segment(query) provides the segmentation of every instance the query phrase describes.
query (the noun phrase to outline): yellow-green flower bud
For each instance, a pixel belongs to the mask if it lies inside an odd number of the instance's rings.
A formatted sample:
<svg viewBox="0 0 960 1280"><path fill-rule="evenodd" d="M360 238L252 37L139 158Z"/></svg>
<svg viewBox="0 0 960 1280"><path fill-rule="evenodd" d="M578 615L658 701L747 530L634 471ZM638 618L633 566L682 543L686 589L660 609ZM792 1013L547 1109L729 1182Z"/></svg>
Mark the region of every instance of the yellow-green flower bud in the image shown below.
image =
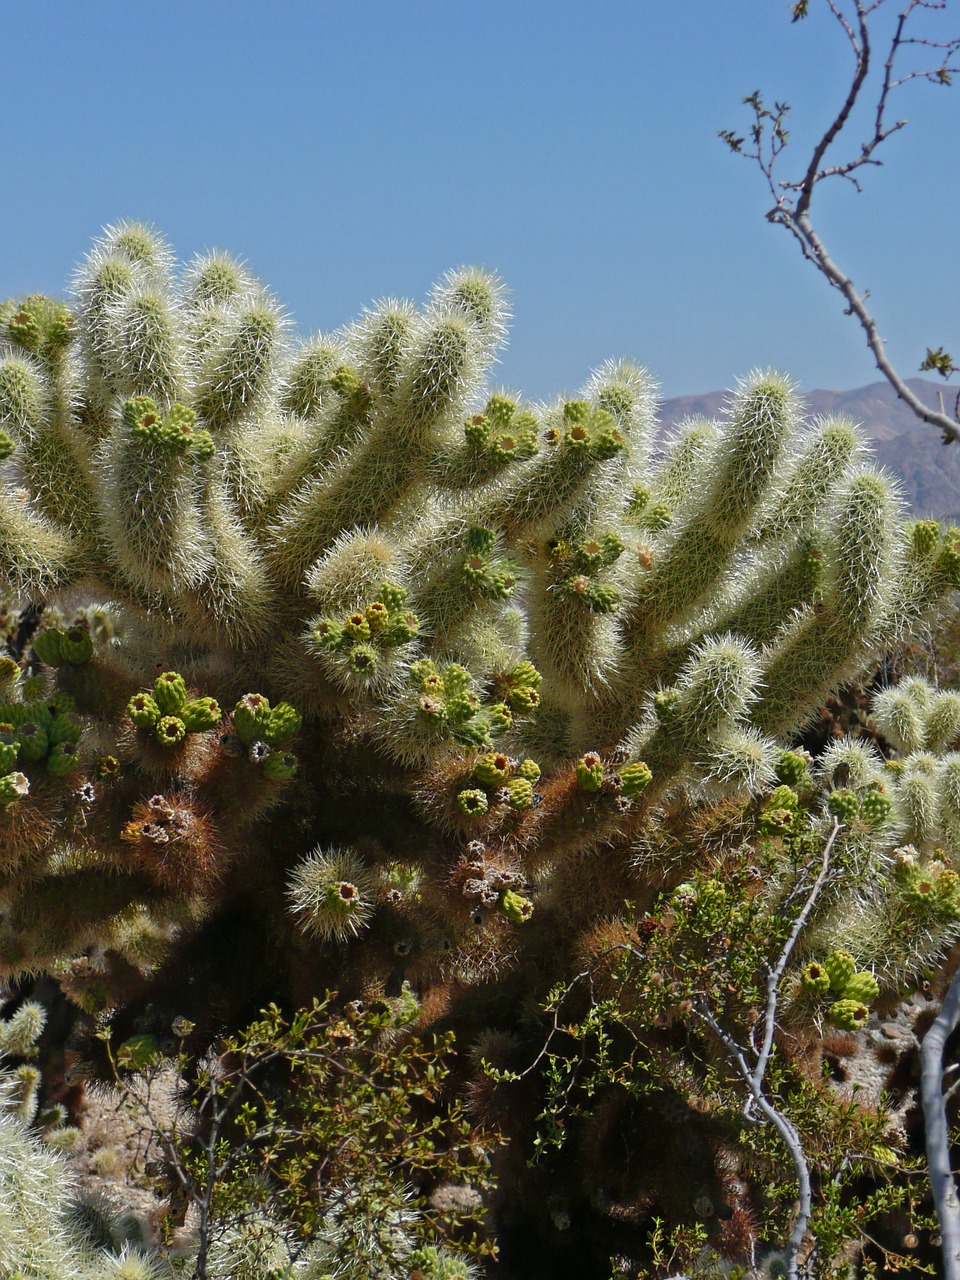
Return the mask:
<svg viewBox="0 0 960 1280"><path fill-rule="evenodd" d="M186 734L186 727L182 719L173 715L167 715L160 718L155 727L155 735L158 742L164 746L174 746L182 742Z"/></svg>
<svg viewBox="0 0 960 1280"><path fill-rule="evenodd" d="M831 985L830 976L823 965L817 962L811 962L804 969L801 976L801 982L804 990L818 996L826 995L830 990Z"/></svg>
<svg viewBox="0 0 960 1280"><path fill-rule="evenodd" d="M54 717L47 731L48 738L52 747L63 742L77 742L81 736L82 726L78 718L70 713L60 713Z"/></svg>
<svg viewBox="0 0 960 1280"><path fill-rule="evenodd" d="M843 1030L854 1031L861 1029L866 1023L870 1013L864 1003L854 999L841 999L833 1004L829 1010L829 1016L834 1025Z"/></svg>
<svg viewBox="0 0 960 1280"><path fill-rule="evenodd" d="M133 696L127 704L126 712L131 721L139 728L152 728L160 718L160 709L155 699L148 693L141 692Z"/></svg>
<svg viewBox="0 0 960 1280"><path fill-rule="evenodd" d="M509 807L515 810L523 810L531 807L533 803L533 786L530 780L517 775L506 783L507 801Z"/></svg>
<svg viewBox="0 0 960 1280"><path fill-rule="evenodd" d="M860 811L860 801L856 793L848 788L838 788L829 794L827 803L828 811L842 822L848 823L856 819Z"/></svg>
<svg viewBox="0 0 960 1280"><path fill-rule="evenodd" d="M392 616L382 634L382 642L388 646L396 646L407 643L412 640L419 634L420 624L418 616L412 612L406 611Z"/></svg>
<svg viewBox="0 0 960 1280"><path fill-rule="evenodd" d="M349 652L347 661L351 671L360 676L373 676L381 662L380 653L376 647L370 644L361 643L354 646Z"/></svg>
<svg viewBox="0 0 960 1280"><path fill-rule="evenodd" d="M807 758L798 752L783 750L779 754L776 771L777 777L780 782L792 788L807 790L812 784L812 778L809 771Z"/></svg>
<svg viewBox="0 0 960 1280"><path fill-rule="evenodd" d="M21 760L28 763L36 762L45 757L49 748L49 742L46 730L34 721L26 721L19 726L18 733Z"/></svg>
<svg viewBox="0 0 960 1280"><path fill-rule="evenodd" d="M364 615L368 624L370 634L374 635L384 630L389 622L389 611L384 603L380 601L374 601L365 608Z"/></svg>
<svg viewBox="0 0 960 1280"><path fill-rule="evenodd" d="M405 588L398 584L386 579L381 585L378 595L391 613L401 609L406 602L407 592Z"/></svg>
<svg viewBox="0 0 960 1280"><path fill-rule="evenodd" d="M474 779L485 786L497 787L507 779L510 771L510 759L502 753L490 752L479 757L474 768L473 775Z"/></svg>
<svg viewBox="0 0 960 1280"><path fill-rule="evenodd" d="M467 789L460 792L457 797L457 803L461 812L470 817L479 817L486 813L489 806L485 792L479 789Z"/></svg>
<svg viewBox="0 0 960 1280"><path fill-rule="evenodd" d="M111 755L107 755L100 758L97 763L96 768L97 777L102 780L109 781L119 776L121 769L120 763L118 759Z"/></svg>
<svg viewBox="0 0 960 1280"><path fill-rule="evenodd" d="M541 778L541 769L537 762L530 758L526 758L518 764L517 772L517 776L528 780L532 783L536 783Z"/></svg>
<svg viewBox="0 0 960 1280"><path fill-rule="evenodd" d="M867 825L873 828L878 828L882 826L890 819L893 808L892 800L878 789L873 788L866 791L861 799L860 816Z"/></svg>
<svg viewBox="0 0 960 1280"><path fill-rule="evenodd" d="M264 740L269 722L271 708L267 698L259 694L247 694L238 701L233 713L235 732L246 747L256 740Z"/></svg>
<svg viewBox="0 0 960 1280"><path fill-rule="evenodd" d="M292 706L286 702L281 702L271 709L263 740L272 746L280 746L291 740L302 726L302 715Z"/></svg>
<svg viewBox="0 0 960 1280"><path fill-rule="evenodd" d="M603 780L603 766L601 758L595 752L590 752L578 759L576 767L576 778L578 787L584 792L596 792L600 790Z"/></svg>
<svg viewBox="0 0 960 1280"><path fill-rule="evenodd" d="M924 556L929 555L939 546L941 535L938 522L931 520L922 520L916 522L910 530L910 537L912 548L917 555Z"/></svg>
<svg viewBox="0 0 960 1280"><path fill-rule="evenodd" d="M831 991L843 992L856 971L855 961L849 952L837 949L830 953L823 962L823 967L829 978Z"/></svg>
<svg viewBox="0 0 960 1280"><path fill-rule="evenodd" d="M47 770L51 775L59 777L65 776L77 767L76 750L76 744L72 742L62 742L54 746L47 759Z"/></svg>
<svg viewBox="0 0 960 1280"><path fill-rule="evenodd" d="M365 615L361 613L354 613L347 618L344 624L344 633L350 639L356 641L364 641L370 639L371 627Z"/></svg>
<svg viewBox="0 0 960 1280"><path fill-rule="evenodd" d="M84 627L70 627L69 631L60 636L60 654L66 662L80 663L89 662L93 655L93 642L89 631Z"/></svg>
<svg viewBox="0 0 960 1280"><path fill-rule="evenodd" d="M625 765L619 774L622 784L622 794L628 798L633 798L641 794L647 787L652 780L652 772L644 762L639 761Z"/></svg>
<svg viewBox="0 0 960 1280"><path fill-rule="evenodd" d="M530 714L540 705L540 694L536 688L525 686L512 688L507 695L507 701L512 710L519 715Z"/></svg>
<svg viewBox="0 0 960 1280"><path fill-rule="evenodd" d="M502 702L495 702L485 708L485 715L491 731L494 735L507 731L512 725L512 715L508 706Z"/></svg>
<svg viewBox="0 0 960 1280"><path fill-rule="evenodd" d="M179 714L187 699L187 694L185 681L179 673L172 671L166 671L156 678L154 686L154 697L161 714L175 716Z"/></svg>
<svg viewBox="0 0 960 1280"><path fill-rule="evenodd" d="M530 919L533 913L533 905L530 900L510 889L506 889L500 892L497 905L499 911L510 921L517 924L525 923Z"/></svg>
<svg viewBox="0 0 960 1280"><path fill-rule="evenodd" d="M855 973L843 988L842 997L846 1000L853 1000L868 1005L877 998L879 991L879 986L873 974L867 971L860 971Z"/></svg>
<svg viewBox="0 0 960 1280"><path fill-rule="evenodd" d="M293 753L273 751L262 762L261 769L264 777L271 781L286 781L294 776L298 768L298 759Z"/></svg>
<svg viewBox="0 0 960 1280"><path fill-rule="evenodd" d="M179 715L183 722L187 732L202 732L210 729L219 723L222 718L222 711L217 701L211 697L205 696L186 702L180 710Z"/></svg>
<svg viewBox="0 0 960 1280"><path fill-rule="evenodd" d="M343 640L344 630L343 624L333 618L323 618L314 628L312 634L314 640L321 648L331 651L336 650Z"/></svg>
<svg viewBox="0 0 960 1280"><path fill-rule="evenodd" d="M58 666L65 660L61 644L65 637L65 632L58 628L48 628L34 635L32 642L33 653L38 660L49 666Z"/></svg>

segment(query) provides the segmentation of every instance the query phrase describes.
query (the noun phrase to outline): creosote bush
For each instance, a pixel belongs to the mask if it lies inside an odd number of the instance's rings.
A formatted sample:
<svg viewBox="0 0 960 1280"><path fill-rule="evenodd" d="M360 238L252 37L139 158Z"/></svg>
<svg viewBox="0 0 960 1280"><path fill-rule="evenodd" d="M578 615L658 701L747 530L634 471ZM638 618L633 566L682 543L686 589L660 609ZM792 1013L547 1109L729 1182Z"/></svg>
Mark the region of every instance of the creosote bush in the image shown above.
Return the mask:
<svg viewBox="0 0 960 1280"><path fill-rule="evenodd" d="M713 903L734 950L763 919L791 920L836 818L843 833L782 980L782 1017L805 1046L832 1028L857 1034L877 998L890 998L937 960L956 933L955 695L900 687L876 701L893 762L851 740L816 761L790 747L822 698L936 610L960 582L960 530L906 521L893 483L871 464L857 427L842 418L805 423L794 385L775 371L747 376L717 422L691 419L661 448L652 378L627 360L601 366L574 398L536 405L487 382L508 318L502 282L476 268L450 272L422 307L388 298L344 330L299 341L272 293L226 253L207 254L181 269L153 229L128 222L106 230L77 272L66 303L32 294L0 306L0 579L7 654L0 663L0 980L20 991L39 973L54 978L80 1029L108 1024L110 1050L164 1038L182 1017L184 1070L273 1004L289 1018L331 989L342 1006L403 1002L395 1044L438 1030L452 1037L451 1084L423 1104L439 1118L464 1088L477 1121L514 1139L495 1165L492 1227L504 1274L556 1275L562 1259L606 1280L611 1257L651 1260L662 1227L683 1234L698 1219L682 1159L652 1197L647 1173L617 1173L616 1132L636 1132L663 1106L682 1136L696 1095L683 1072L634 1105L622 1051L586 1111L567 1114L553 1087L567 1068L543 1050L552 995L586 972L616 993L616 1020L649 1031L651 1060L687 1062L702 1049L677 1030L700 995L648 976L660 1002L629 1000L606 957ZM759 1216L744 1191L737 1227L710 1236L717 1258L742 1259L785 1225L784 1203ZM778 934L765 922L714 1018L750 1019L758 967ZM742 1134L701 1116L704 1187L728 1182ZM575 1141L548 1129L553 1163L547 1191L525 1164L543 1145L543 1114ZM814 1090L805 1048L770 1068ZM841 952L854 957L849 981L816 985ZM277 1201L276 1238L298 1226ZM91 1036L88 1069L107 1069ZM424 1249L422 1274L446 1274ZM578 1151L593 1151L586 1187ZM222 1266L239 1268L236 1240Z"/></svg>

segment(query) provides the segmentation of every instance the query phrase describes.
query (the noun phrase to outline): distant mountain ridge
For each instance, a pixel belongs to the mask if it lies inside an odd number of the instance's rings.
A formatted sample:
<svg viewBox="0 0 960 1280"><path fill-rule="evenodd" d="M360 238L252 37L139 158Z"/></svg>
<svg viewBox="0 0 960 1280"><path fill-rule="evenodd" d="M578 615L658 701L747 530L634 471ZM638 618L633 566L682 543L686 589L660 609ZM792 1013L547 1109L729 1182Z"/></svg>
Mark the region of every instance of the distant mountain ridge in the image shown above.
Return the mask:
<svg viewBox="0 0 960 1280"><path fill-rule="evenodd" d="M904 498L915 516L945 519L960 523L960 444L944 445L939 431L917 419L885 380L847 391L816 390L800 393L808 417L843 415L862 425L872 442L877 462L900 478ZM698 414L710 417L718 417L731 394L725 390L668 399L661 404L662 430L667 431L684 418ZM959 388L948 383L908 378L908 385L924 403L937 410L943 405L947 413L952 413Z"/></svg>

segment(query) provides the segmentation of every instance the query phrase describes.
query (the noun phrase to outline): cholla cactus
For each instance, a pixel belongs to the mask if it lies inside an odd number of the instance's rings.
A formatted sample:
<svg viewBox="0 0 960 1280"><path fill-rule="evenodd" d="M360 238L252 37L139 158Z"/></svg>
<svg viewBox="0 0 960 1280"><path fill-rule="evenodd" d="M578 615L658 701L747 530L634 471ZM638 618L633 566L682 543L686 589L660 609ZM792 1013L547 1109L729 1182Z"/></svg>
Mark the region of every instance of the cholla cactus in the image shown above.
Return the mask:
<svg viewBox="0 0 960 1280"><path fill-rule="evenodd" d="M892 482L870 466L856 428L841 419L804 425L795 388L779 373L752 373L736 391L721 422L689 422L658 457L653 380L630 361L603 365L575 398L538 406L485 383L508 315L500 280L474 268L450 273L422 308L390 298L346 330L299 341L270 291L224 253L203 256L179 273L162 238L138 223L106 231L77 273L67 304L31 295L0 308L0 586L23 613L0 673L0 977L47 969L88 1013L147 996L157 968L177 990L177 1010L204 1026L193 963L209 965L222 1014L263 998L304 998L325 981L355 996L415 984L421 1028L441 1016L458 989L517 968L535 997L565 974L583 936L657 884L638 870L637 849L660 821L658 806L709 799L741 803L802 782L779 774L785 742L829 691L960 583L960 532L903 523ZM960 770L945 756L928 805L923 758L907 756L890 818L858 779L858 815L927 847L960 826ZM954 742L960 703L938 695L927 709L897 710L903 749L938 753ZM789 804L766 808L767 825L793 822Z"/></svg>

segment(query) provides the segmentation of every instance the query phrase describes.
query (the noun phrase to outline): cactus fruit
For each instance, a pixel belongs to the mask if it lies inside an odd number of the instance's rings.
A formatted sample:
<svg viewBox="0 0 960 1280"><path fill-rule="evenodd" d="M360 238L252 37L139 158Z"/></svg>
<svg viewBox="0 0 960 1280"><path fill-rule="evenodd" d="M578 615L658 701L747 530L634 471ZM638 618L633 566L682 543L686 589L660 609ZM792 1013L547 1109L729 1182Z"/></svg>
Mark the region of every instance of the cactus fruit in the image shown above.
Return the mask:
<svg viewBox="0 0 960 1280"><path fill-rule="evenodd" d="M835 1002L829 1009L829 1016L832 1023L837 1027L844 1030L853 1031L861 1029L867 1022L869 1015L869 1010L861 1001L851 998L844 998Z"/></svg>
<svg viewBox="0 0 960 1280"><path fill-rule="evenodd" d="M829 979L829 990L840 993L845 991L848 984L856 972L856 966L853 956L841 949L836 949L826 956L822 963L824 971Z"/></svg>

